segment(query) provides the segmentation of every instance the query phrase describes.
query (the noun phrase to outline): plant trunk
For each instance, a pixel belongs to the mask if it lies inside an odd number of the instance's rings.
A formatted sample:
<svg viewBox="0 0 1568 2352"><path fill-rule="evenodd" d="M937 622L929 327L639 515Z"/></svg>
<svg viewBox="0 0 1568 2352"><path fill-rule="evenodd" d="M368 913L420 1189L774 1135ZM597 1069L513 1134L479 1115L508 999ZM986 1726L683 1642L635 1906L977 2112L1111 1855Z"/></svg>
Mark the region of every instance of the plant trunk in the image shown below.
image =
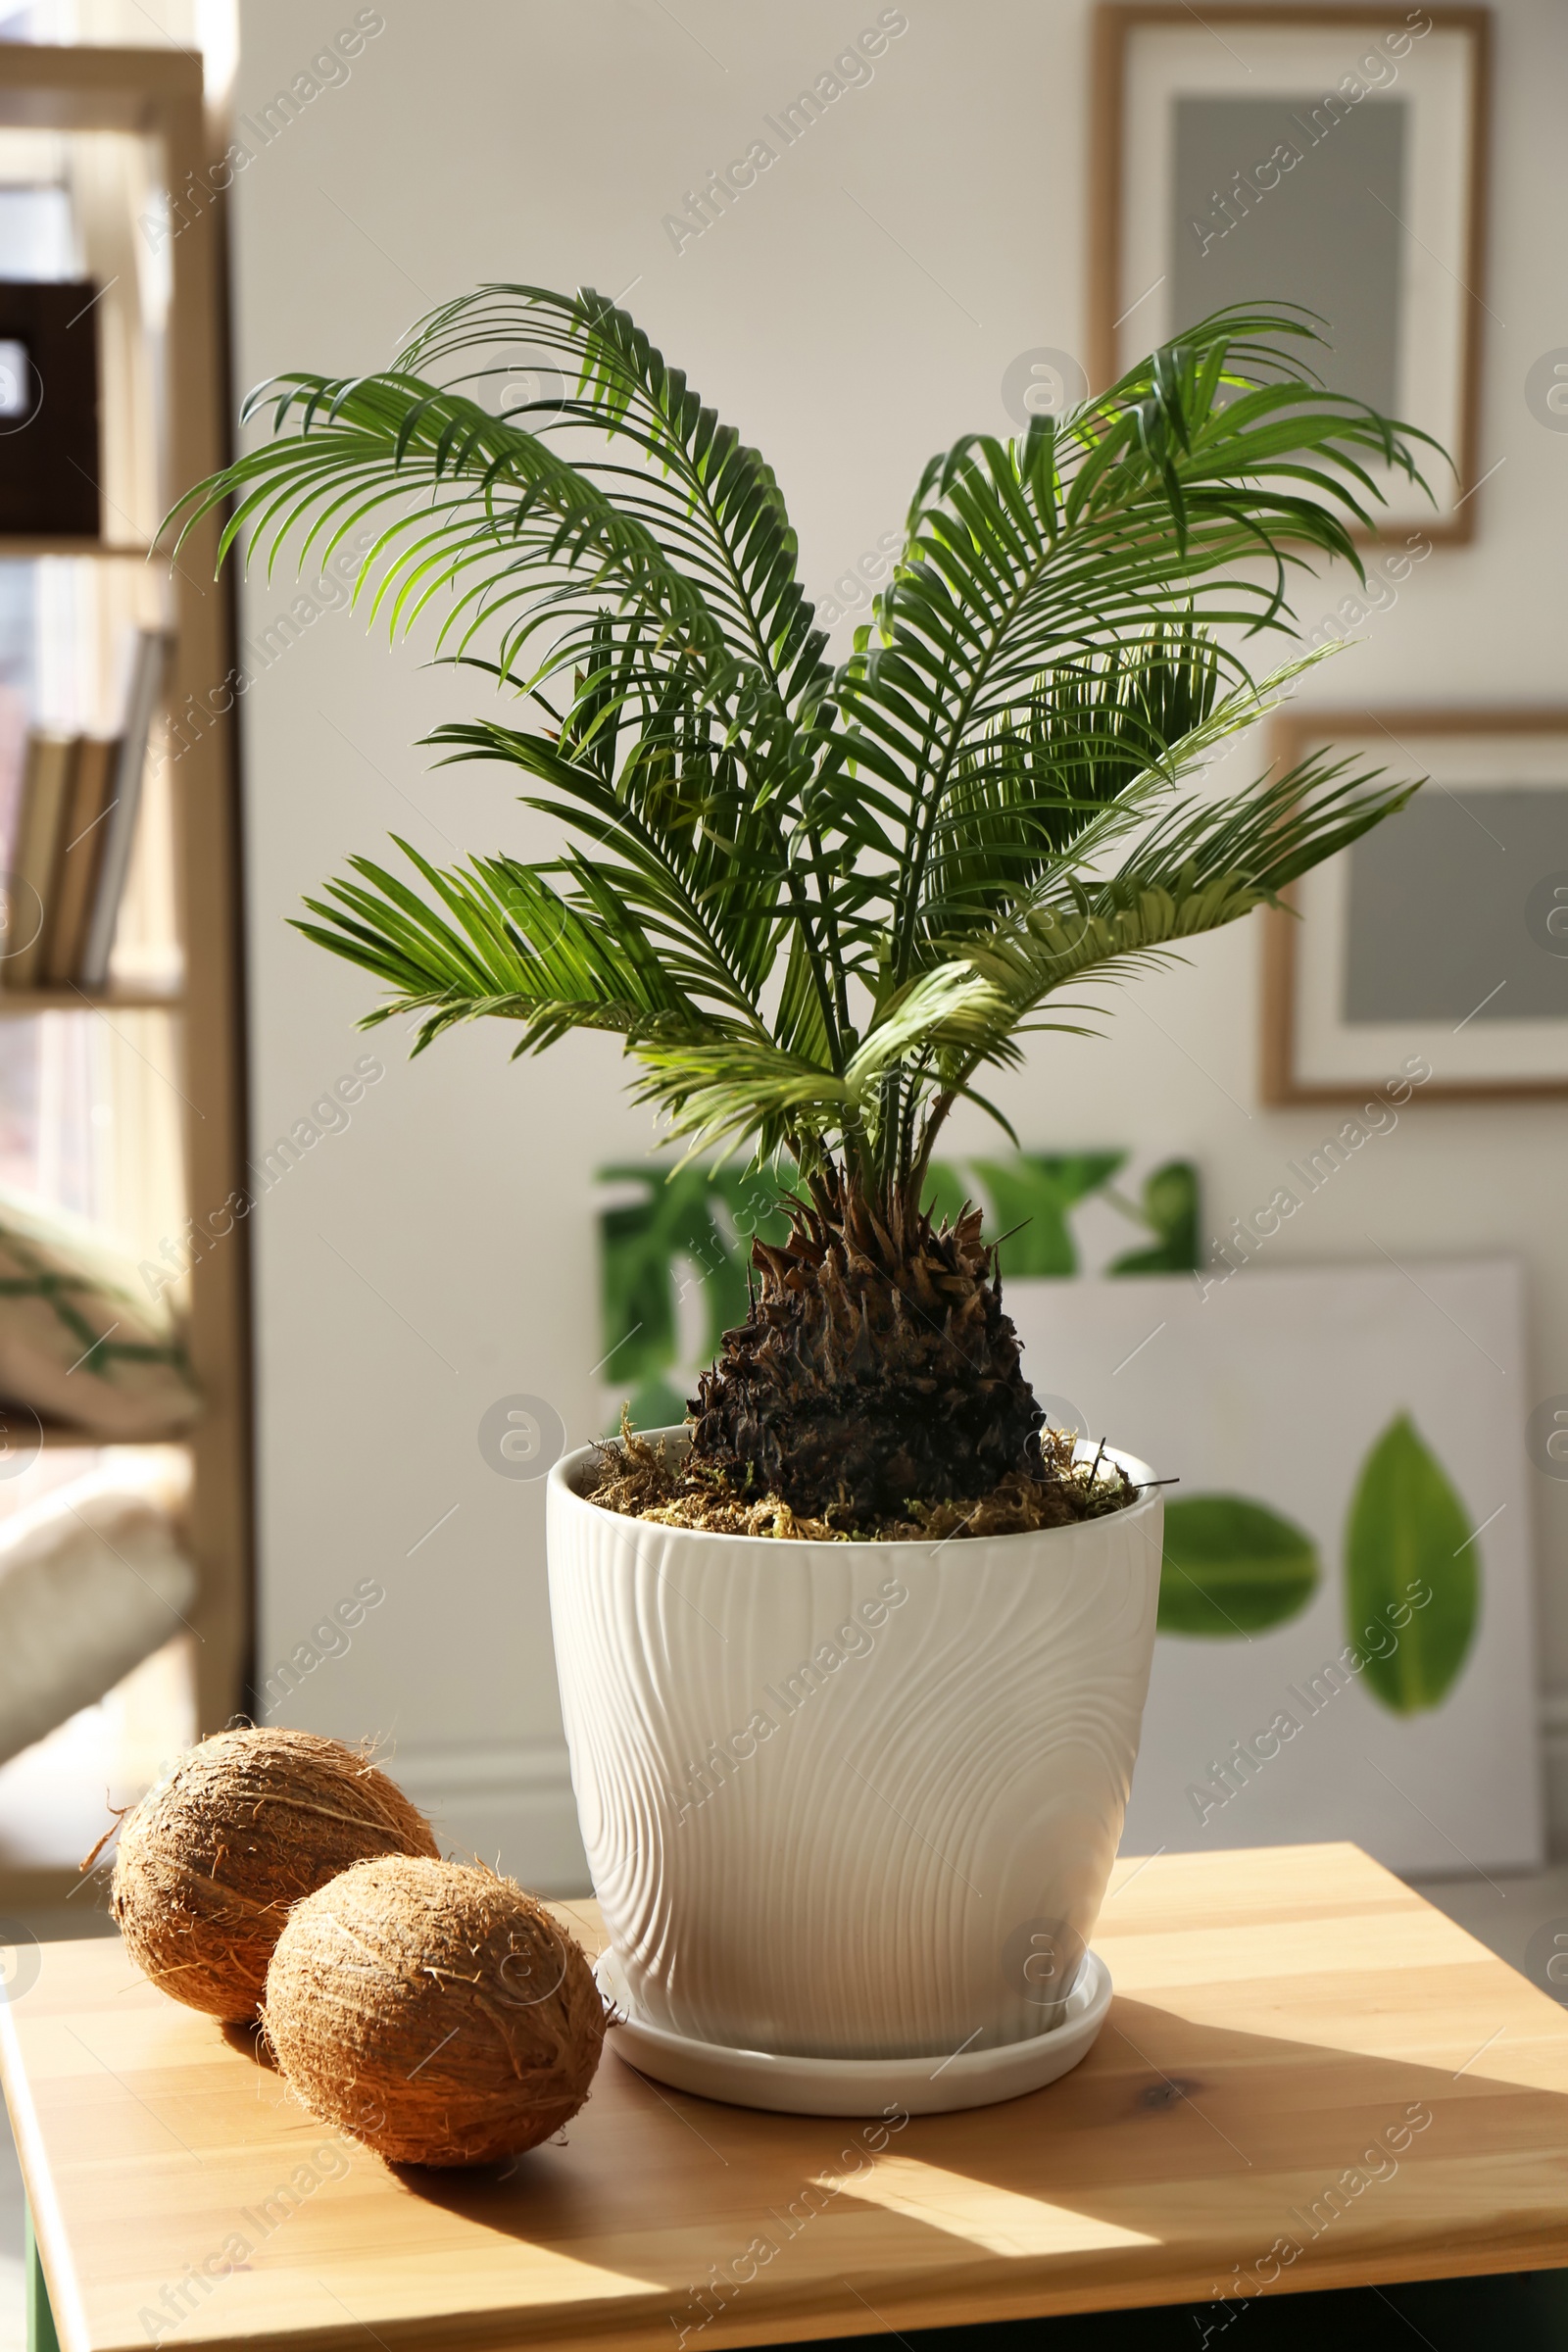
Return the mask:
<svg viewBox="0 0 1568 2352"><path fill-rule="evenodd" d="M938 1230L911 1198L873 1203L841 1170L812 1180L792 1210L792 1233L781 1247L756 1243L752 1262L759 1284L747 1323L726 1334L719 1359L700 1380L692 1459L724 1472L740 1494L780 1496L800 1513L845 1525L906 1513L910 1503L977 1500L1030 1461L1032 1440L1044 1418L1022 1370L1016 1334L1004 1309L994 1250L981 1241L978 1209Z"/></svg>

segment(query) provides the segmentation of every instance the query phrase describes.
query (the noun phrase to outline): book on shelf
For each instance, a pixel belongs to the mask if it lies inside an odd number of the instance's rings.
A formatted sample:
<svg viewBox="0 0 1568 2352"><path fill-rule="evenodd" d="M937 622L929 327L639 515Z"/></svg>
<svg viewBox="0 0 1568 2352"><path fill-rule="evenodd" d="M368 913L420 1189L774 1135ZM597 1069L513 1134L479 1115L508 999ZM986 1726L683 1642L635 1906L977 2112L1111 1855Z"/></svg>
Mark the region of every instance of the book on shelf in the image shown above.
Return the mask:
<svg viewBox="0 0 1568 2352"><path fill-rule="evenodd" d="M63 732L33 731L29 736L18 819L9 859L10 885L7 895L7 928L0 979L8 991L25 990L39 984L47 949L55 871L78 754L79 738Z"/></svg>
<svg viewBox="0 0 1568 2352"><path fill-rule="evenodd" d="M105 986L136 831L151 729L158 708L169 644L162 631L137 631L130 663L122 731L114 737L80 736L45 729L30 730L8 851L10 885L5 914L9 930L0 941L0 990L10 995L47 988L101 991Z"/></svg>
<svg viewBox="0 0 1568 2352"><path fill-rule="evenodd" d="M166 633L145 628L137 632L125 701L124 721L111 774L111 790L75 976L81 987L95 991L105 985L135 832L151 728L158 710L169 647Z"/></svg>
<svg viewBox="0 0 1568 2352"><path fill-rule="evenodd" d="M9 848L15 838L16 820L25 764L29 720L28 701L25 691L17 683L0 680L0 843L6 846L0 853L0 864L9 865Z"/></svg>
<svg viewBox="0 0 1568 2352"><path fill-rule="evenodd" d="M75 982L82 967L88 926L100 871L108 820L114 805L114 785L122 748L120 738L86 737L79 742L54 871L41 975L44 984L58 988Z"/></svg>

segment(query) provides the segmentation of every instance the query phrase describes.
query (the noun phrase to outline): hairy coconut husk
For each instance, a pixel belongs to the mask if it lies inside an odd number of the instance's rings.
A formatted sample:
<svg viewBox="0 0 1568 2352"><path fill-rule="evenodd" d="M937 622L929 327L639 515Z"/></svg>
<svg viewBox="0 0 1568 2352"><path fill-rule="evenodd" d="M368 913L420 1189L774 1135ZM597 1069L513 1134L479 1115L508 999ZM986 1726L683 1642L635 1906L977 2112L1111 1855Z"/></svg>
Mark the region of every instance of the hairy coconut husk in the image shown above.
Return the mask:
<svg viewBox="0 0 1568 2352"><path fill-rule="evenodd" d="M1061 1527L1128 1506L1139 1494L1114 1462L1076 1460L1074 1434L1043 1427L1030 1446L1030 1467L1002 1479L989 1494L971 1502L910 1500L903 1511L860 1519L846 1505L830 1504L824 1518L801 1514L776 1493L754 1500L736 1493L726 1474L633 1433L624 1415L620 1440L599 1444L596 1462L582 1491L588 1500L618 1514L707 1532L805 1541L944 1542Z"/></svg>
<svg viewBox="0 0 1568 2352"><path fill-rule="evenodd" d="M247 1728L219 1734L200 1743L122 1821L111 1890L113 1912L130 1954L149 1977L174 1998L231 2024L254 2021L265 1985L268 1964L291 1905L366 1857L395 1853L436 1857L439 1851L427 1821L369 1759L337 1741L302 1731Z"/></svg>
<svg viewBox="0 0 1568 2352"><path fill-rule="evenodd" d="M577 1943L520 1886L482 1868L398 1857L361 1863L295 1907L273 1952L263 2011L265 2028L285 2078L310 2108L393 2162L451 2167L476 2165L522 2153L550 2136L583 2106L601 2055L607 2016L588 1962Z"/></svg>

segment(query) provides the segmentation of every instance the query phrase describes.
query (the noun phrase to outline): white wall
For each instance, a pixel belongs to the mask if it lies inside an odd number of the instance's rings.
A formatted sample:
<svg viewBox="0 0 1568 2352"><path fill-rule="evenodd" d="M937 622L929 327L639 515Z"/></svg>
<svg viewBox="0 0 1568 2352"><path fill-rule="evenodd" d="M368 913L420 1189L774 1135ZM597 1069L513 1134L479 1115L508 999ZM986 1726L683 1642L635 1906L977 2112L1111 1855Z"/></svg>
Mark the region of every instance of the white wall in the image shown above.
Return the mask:
<svg viewBox="0 0 1568 2352"><path fill-rule="evenodd" d="M1030 345L1082 350L1087 21L1083 0L907 0L908 30L717 226L677 255L660 223L707 170L729 159L878 12L844 0L797 0L787 12L704 0L601 0L568 11L534 0L383 0L385 30L239 176L235 200L237 380L284 368L373 368L422 309L488 276L622 291L655 339L776 465L819 594L900 518L920 462L966 427L1008 430L998 388L1007 361ZM386 1588L345 1655L316 1669L279 1718L396 1739L399 1768L448 1831L546 1886L571 1883L577 1862L548 1641L540 1487L498 1478L479 1457L476 1424L497 1396L527 1391L553 1399L574 1444L591 1435L598 1312L588 1183L596 1162L646 1149L612 1042L585 1040L514 1067L503 1028L455 1037L411 1067L394 1033L354 1034L371 987L283 927L302 895L397 828L437 859L470 849L544 847L548 835L477 767L432 774L414 739L436 719L480 706L483 691L332 614L313 621L246 696L255 1143L264 1149L368 1048L387 1063L346 1131L317 1144L257 1213L264 1675L364 1576ZM1322 701L1540 703L1559 695L1568 439L1537 425L1521 391L1529 364L1564 339L1553 168L1568 92L1568 22L1550 0L1505 0L1501 18L1481 470L1494 465L1472 548L1438 552L1355 650L1306 684ZM1192 1153L1203 1164L1212 1230L1270 1196L1284 1161L1319 1140L1324 1115L1263 1110L1255 1091L1258 939L1250 924L1199 947L1193 965L1124 995L1112 1046L1042 1043L1005 1101L1030 1145L1127 1143ZM1529 1267L1535 1399L1568 1388L1568 1221L1563 1217L1563 1105L1415 1106L1278 1239L1275 1261L1370 1259L1369 1233L1402 1256L1516 1250ZM354 10L311 0L244 0L237 108L247 113L292 80ZM1538 1480L1544 1690L1568 1694L1568 1487ZM287 606L283 580L247 590L248 634ZM1568 1835L1568 1696L1557 1814Z"/></svg>

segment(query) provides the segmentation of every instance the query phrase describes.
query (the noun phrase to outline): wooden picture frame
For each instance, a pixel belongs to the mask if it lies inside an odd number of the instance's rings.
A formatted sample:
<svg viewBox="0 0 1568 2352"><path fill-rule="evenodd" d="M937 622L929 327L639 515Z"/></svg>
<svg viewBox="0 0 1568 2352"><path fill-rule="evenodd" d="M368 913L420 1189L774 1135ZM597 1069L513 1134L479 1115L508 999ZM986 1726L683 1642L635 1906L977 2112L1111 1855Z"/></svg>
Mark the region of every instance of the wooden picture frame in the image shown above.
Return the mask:
<svg viewBox="0 0 1568 2352"><path fill-rule="evenodd" d="M1263 914L1260 1096L1270 1105L1360 1102L1396 1072L1406 1053L1430 1065L1408 1098L1413 1102L1552 1099L1568 1096L1568 846L1552 868L1551 838L1568 843L1568 709L1284 711L1271 724L1275 772L1284 773L1321 746L1396 777L1429 774L1411 806L1286 891L1287 909ZM1504 1018L1503 991L1521 982L1560 997L1564 1010ZM1450 1004L1378 1004L1392 977L1394 996L1418 996L1434 980L1456 991ZM1378 906L1378 874L1403 877L1405 905ZM1515 867L1502 869L1500 825L1514 830ZM1412 907L1419 930L1414 971L1401 959L1412 938ZM1444 871L1454 888L1453 921L1445 914ZM1361 860L1362 912L1355 912L1357 856ZM1477 1000L1452 1019L1453 1008L1474 992ZM1419 871L1407 863L1410 847L1420 849ZM1359 1012L1348 1011L1356 988L1364 992ZM1478 956L1492 958L1478 975L1471 971ZM1482 814L1489 792L1502 797ZM1562 970L1540 959L1543 946Z"/></svg>
<svg viewBox="0 0 1568 2352"><path fill-rule="evenodd" d="M1259 188L1248 172L1246 132L1238 126L1233 180L1196 229L1219 266L1211 300L1204 292L1192 317L1238 299L1306 299L1288 284L1242 284L1250 254L1263 273L1293 239L1315 270L1344 271L1340 256L1354 251L1363 279L1360 360L1370 377L1361 395L1437 436L1453 460L1425 467L1437 504L1396 479L1371 540L1402 539L1415 528L1436 544L1471 539L1481 479L1479 411L1486 237L1492 10L1479 6L1385 10L1363 5L1215 0L1200 14L1176 0L1101 0L1094 21L1088 274L1091 388L1103 391L1145 352L1191 321L1172 313L1194 272L1174 205L1229 104L1239 126L1269 109L1307 108L1300 126L1268 155L1276 177ZM1359 205L1360 172L1341 141L1331 183L1319 162L1298 182L1287 177L1361 100L1338 95L1346 81L1358 82L1363 97L1399 92L1407 103L1395 126L1387 104L1358 116L1360 141L1378 120L1394 187L1410 182L1422 203L1443 215L1442 230L1364 187L1381 262L1367 259L1372 239L1337 233L1331 247L1316 232L1326 194ZM1312 185L1314 213L1293 217L1288 196L1263 212L1271 189ZM1253 216L1273 222L1265 243L1225 242ZM1178 94L1211 110L1209 125L1175 115ZM1343 38L1344 79L1324 90L1325 57L1339 63ZM1389 273L1396 300L1380 299L1374 268ZM1334 387L1335 363L1303 347Z"/></svg>

